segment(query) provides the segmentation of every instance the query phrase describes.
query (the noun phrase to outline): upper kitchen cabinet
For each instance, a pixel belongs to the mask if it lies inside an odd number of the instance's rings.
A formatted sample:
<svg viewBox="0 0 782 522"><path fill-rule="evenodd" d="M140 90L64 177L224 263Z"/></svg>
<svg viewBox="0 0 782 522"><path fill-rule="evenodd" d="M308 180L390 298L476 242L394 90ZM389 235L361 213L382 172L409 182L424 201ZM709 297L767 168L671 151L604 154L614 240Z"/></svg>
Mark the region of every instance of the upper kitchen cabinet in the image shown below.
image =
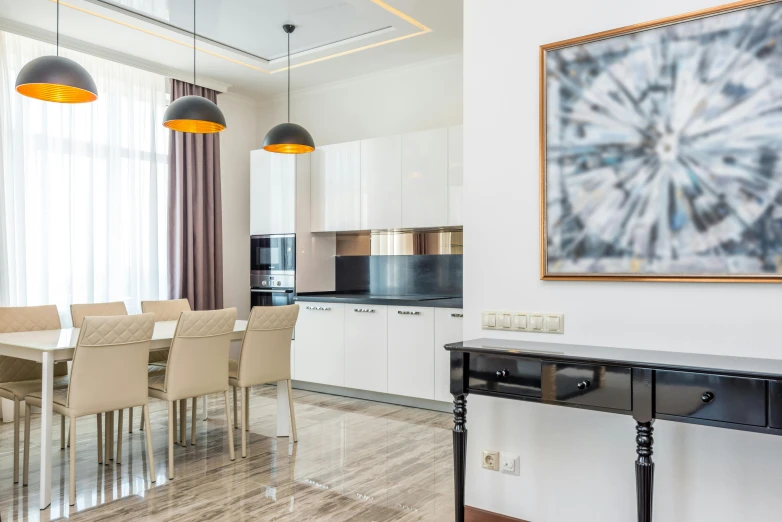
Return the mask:
<svg viewBox="0 0 782 522"><path fill-rule="evenodd" d="M463 126L456 126L448 128L448 226L463 226L462 210L463 194Z"/></svg>
<svg viewBox="0 0 782 522"><path fill-rule="evenodd" d="M318 147L311 155L311 232L325 232L359 230L361 226L361 143L357 141Z"/></svg>
<svg viewBox="0 0 782 522"><path fill-rule="evenodd" d="M449 223L448 208L448 143L449 133L447 128L402 134L402 228L420 228L441 227Z"/></svg>
<svg viewBox="0 0 782 522"><path fill-rule="evenodd" d="M250 210L250 231L251 235L286 234L295 233L296 195L296 157L292 155L271 153L262 150L251 151Z"/></svg>
<svg viewBox="0 0 782 522"><path fill-rule="evenodd" d="M365 230L402 228L402 138L400 134L386 137L365 140L361 141L361 220L360 229Z"/></svg>

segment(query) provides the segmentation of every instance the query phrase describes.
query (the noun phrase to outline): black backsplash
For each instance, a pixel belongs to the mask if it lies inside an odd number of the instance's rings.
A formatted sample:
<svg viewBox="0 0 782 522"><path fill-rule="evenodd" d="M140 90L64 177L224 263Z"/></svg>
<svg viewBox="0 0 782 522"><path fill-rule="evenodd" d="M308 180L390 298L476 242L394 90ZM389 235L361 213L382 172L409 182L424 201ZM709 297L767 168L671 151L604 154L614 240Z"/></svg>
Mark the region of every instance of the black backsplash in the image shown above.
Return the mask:
<svg viewBox="0 0 782 522"><path fill-rule="evenodd" d="M375 295L429 295L462 297L463 291L463 255L411 255L407 256L336 256L336 291L343 292L369 293Z"/></svg>

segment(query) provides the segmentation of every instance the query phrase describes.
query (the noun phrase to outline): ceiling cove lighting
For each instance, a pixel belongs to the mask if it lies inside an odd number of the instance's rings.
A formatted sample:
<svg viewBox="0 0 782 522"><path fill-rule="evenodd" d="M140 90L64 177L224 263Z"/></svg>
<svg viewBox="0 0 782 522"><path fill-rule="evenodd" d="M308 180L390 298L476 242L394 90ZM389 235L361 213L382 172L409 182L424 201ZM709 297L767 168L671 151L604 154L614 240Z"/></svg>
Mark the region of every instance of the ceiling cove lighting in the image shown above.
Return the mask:
<svg viewBox="0 0 782 522"><path fill-rule="evenodd" d="M70 104L91 102L96 100L98 96L96 84L90 74L80 65L74 61L64 57L59 57L59 0L57 8L56 56L41 56L30 61L21 69L17 77L15 85L16 91L25 96L45 101Z"/></svg>
<svg viewBox="0 0 782 522"><path fill-rule="evenodd" d="M226 129L226 121L222 112L216 104L206 98L196 95L189 95L178 98L169 105L164 114L164 126L175 131L199 134L207 134L220 132ZM193 85L196 86L196 0L193 0Z"/></svg>
<svg viewBox="0 0 782 522"><path fill-rule="evenodd" d="M276 125L267 134L264 140L263 149L269 152L288 154L303 154L311 152L315 149L314 141L311 135L304 127L290 122L290 35L295 29L295 25L285 24L282 29L287 33L288 41L288 95L287 99L288 103L288 122Z"/></svg>

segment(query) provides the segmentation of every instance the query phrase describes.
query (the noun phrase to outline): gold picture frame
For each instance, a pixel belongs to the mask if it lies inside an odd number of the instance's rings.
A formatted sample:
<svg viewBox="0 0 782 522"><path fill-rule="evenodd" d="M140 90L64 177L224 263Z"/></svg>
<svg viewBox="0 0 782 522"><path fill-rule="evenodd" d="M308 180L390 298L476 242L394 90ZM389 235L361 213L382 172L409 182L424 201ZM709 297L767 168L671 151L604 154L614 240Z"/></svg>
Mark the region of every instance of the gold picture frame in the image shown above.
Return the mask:
<svg viewBox="0 0 782 522"><path fill-rule="evenodd" d="M738 11L756 8L773 4L781 4L782 0L745 0L732 3L601 32L542 45L539 51L539 117L540 149L539 154L540 172L540 279L545 280L574 281L635 281L658 282L729 282L778 283L782 282L782 254L778 272L748 273L646 273L628 272L604 273L555 271L549 269L548 246L549 242L547 186L547 132L548 128L547 99L547 57L549 53L575 46L579 46L681 23L693 21Z"/></svg>

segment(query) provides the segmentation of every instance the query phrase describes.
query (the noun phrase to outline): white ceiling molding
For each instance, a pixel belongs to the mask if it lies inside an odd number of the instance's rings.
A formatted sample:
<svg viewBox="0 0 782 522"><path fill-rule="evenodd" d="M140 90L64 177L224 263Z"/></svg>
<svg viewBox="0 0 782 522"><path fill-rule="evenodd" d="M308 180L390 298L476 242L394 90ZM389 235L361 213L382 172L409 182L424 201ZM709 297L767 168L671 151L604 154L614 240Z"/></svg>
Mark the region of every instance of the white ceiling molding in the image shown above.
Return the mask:
<svg viewBox="0 0 782 522"><path fill-rule="evenodd" d="M185 71L166 67L158 63L146 60L100 46L69 37L61 34L59 40L62 47L126 65L187 82L192 82L193 75L192 71ZM0 17L0 30L6 31L55 45L56 41L56 33ZM198 74L198 85L223 93L229 90L231 84Z"/></svg>

